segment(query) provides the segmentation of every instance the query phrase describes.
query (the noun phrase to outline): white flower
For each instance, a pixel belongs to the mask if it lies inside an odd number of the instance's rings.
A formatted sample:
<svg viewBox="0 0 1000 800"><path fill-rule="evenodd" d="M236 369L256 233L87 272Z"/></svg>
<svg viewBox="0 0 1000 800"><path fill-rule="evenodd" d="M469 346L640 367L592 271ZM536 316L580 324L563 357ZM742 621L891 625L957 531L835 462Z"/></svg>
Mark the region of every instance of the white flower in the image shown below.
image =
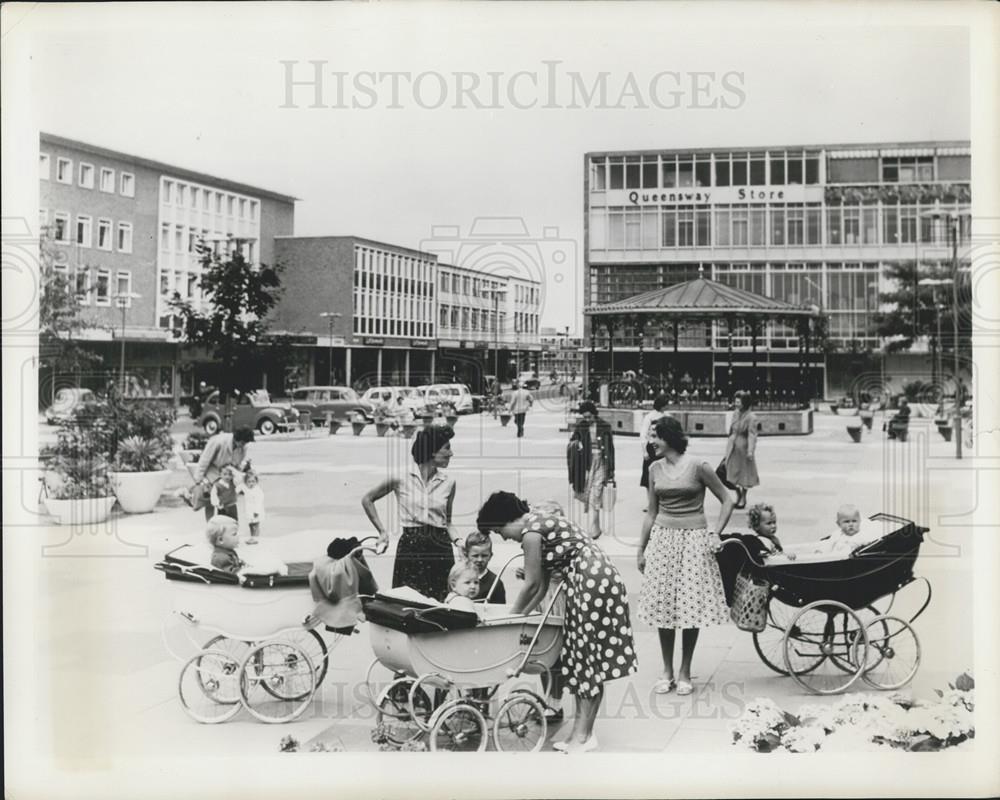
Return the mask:
<svg viewBox="0 0 1000 800"><path fill-rule="evenodd" d="M826 732L822 727L815 725L804 725L789 729L782 738L782 745L788 750L795 753L812 753L819 749L826 738Z"/></svg>
<svg viewBox="0 0 1000 800"><path fill-rule="evenodd" d="M821 746L823 752L839 753L848 752L871 751L879 750L880 746L863 733L857 730L846 727L842 727L827 735Z"/></svg>

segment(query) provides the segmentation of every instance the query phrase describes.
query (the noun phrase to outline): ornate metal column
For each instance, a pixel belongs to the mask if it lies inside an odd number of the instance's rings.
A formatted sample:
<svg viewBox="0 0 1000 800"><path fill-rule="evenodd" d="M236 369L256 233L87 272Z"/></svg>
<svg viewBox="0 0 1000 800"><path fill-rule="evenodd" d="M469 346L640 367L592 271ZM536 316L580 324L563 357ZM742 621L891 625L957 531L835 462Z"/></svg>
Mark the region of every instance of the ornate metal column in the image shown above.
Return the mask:
<svg viewBox="0 0 1000 800"><path fill-rule="evenodd" d="M750 321L751 340L752 350L752 395L755 402L759 401L760 392L759 385L757 344L758 324L758 318L752 317Z"/></svg>
<svg viewBox="0 0 1000 800"><path fill-rule="evenodd" d="M811 318L807 317L804 324L805 332L804 354L805 358L805 370L807 379L804 384L809 387L808 389L809 395L813 393L815 386L813 379L813 373L811 353L811 334L812 322ZM803 404L808 405L812 398L811 396L802 397Z"/></svg>
<svg viewBox="0 0 1000 800"><path fill-rule="evenodd" d="M733 378L734 374L733 369L733 328L735 317L731 315L726 316L727 334L727 391L730 398L733 394Z"/></svg>

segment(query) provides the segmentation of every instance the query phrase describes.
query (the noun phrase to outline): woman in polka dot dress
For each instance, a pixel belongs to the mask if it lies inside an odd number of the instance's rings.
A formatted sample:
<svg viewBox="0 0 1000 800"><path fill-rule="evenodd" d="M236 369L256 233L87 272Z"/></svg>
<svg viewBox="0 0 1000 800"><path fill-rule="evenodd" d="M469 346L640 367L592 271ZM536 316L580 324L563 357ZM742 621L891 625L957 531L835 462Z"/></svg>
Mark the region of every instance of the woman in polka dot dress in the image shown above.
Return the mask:
<svg viewBox="0 0 1000 800"><path fill-rule="evenodd" d="M560 570L565 576L567 585L563 645L560 657L566 687L576 696L576 714L570 738L554 745L555 749L570 753L586 752L598 746L592 728L603 697L603 682L635 673L637 665L625 586L610 558L577 526L556 513L532 512L527 503L511 493L495 492L479 511L477 525L481 531L497 533L505 539L520 542L524 555L525 583L511 609L512 613L523 613L534 608L544 597L551 574Z"/></svg>
<svg viewBox="0 0 1000 800"><path fill-rule="evenodd" d="M687 439L679 422L667 416L656 422L652 443L657 459L650 468L647 512L641 531L637 565L643 579L637 610L640 619L658 628L665 673L653 688L658 693L667 693L675 689L679 695L692 694L691 664L700 628L729 623L729 614L715 552L721 547L720 535L732 514L733 500L709 464L686 456ZM704 509L706 487L720 500L721 510L713 533L708 530ZM682 653L678 681L674 680L673 655L676 629L682 629Z"/></svg>

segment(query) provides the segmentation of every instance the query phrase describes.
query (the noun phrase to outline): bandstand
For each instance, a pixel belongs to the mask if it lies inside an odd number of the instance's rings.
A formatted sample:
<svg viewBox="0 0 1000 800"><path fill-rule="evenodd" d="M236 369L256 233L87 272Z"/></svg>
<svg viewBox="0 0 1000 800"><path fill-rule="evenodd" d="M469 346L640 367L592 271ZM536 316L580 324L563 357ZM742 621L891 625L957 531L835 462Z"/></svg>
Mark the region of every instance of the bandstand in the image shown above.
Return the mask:
<svg viewBox="0 0 1000 800"><path fill-rule="evenodd" d="M699 435L726 435L732 395L739 390L748 391L754 399L762 434L801 434L813 431L809 400L824 395L825 368L823 346L825 326L822 312L816 306L799 306L707 279L700 270L696 279L584 309L588 332L585 385L618 433L636 433L639 420L658 392L668 395L671 413L682 418L688 433Z"/></svg>

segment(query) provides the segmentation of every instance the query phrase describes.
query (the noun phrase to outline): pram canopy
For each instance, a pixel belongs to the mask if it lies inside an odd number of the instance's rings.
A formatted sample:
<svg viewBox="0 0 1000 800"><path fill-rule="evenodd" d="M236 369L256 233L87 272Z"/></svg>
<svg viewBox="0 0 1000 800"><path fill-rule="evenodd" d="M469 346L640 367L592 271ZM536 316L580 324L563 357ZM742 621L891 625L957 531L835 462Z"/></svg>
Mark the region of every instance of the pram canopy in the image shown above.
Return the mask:
<svg viewBox="0 0 1000 800"><path fill-rule="evenodd" d="M288 562L288 576L272 574L268 575L245 574L243 581L235 574L214 568L205 560L199 556L200 548L190 545L182 545L166 553L162 561L156 564L155 568L163 572L168 580L236 586L252 589L308 587L308 577L313 565L312 562Z"/></svg>

